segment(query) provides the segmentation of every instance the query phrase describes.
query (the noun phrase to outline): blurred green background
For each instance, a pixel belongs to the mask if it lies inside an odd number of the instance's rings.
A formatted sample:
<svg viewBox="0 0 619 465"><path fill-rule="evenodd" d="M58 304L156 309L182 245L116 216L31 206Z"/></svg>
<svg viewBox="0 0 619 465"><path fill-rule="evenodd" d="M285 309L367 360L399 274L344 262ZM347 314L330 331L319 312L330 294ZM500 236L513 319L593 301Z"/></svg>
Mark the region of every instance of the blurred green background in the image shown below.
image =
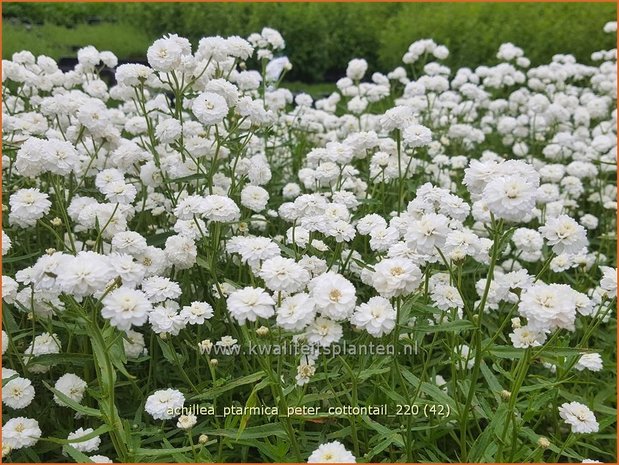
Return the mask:
<svg viewBox="0 0 619 465"><path fill-rule="evenodd" d="M165 33L176 33L188 37L195 44L203 35L247 35L268 26L278 29L287 41L286 53L294 65L288 79L311 83L332 82L343 74L349 59L363 56L370 64L370 70L388 71L399 65L402 56L411 42L421 38L431 38L448 46L451 52L447 65L457 67L497 63L495 56L500 43L510 41L523 48L534 65L546 62L556 53L572 53L581 62L588 63L593 50L615 48L615 37L602 31L603 24L616 18L616 3L457 3L124 3L4 3L3 8L3 58L8 58L16 51L27 49L36 54L45 54L54 58L73 57L79 47L91 44L102 50L112 50L122 59L144 59L146 50L152 41Z"/></svg>

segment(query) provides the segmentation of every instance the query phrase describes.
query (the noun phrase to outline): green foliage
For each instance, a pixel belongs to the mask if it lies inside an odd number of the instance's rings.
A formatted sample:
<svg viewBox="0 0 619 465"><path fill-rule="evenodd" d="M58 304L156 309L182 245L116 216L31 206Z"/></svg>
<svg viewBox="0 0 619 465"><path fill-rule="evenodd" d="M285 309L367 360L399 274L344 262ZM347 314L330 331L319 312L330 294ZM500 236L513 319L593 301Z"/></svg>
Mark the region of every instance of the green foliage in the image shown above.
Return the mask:
<svg viewBox="0 0 619 465"><path fill-rule="evenodd" d="M616 5L599 3L579 4L556 3L552 4L511 3L507 4L472 3L463 5L439 4L408 4L403 6L399 14L390 17L379 38L379 64L381 68L392 68L398 65L409 44L418 39L429 38L446 45L451 52L447 64L454 68L466 66L473 67L495 61L494 57L501 43L511 42L524 49L526 56L531 59L533 66L549 61L554 53L569 53L574 55L579 62L589 63L591 53L599 48L599 44L603 44L608 48L614 48L614 37L603 32L604 24L616 17Z"/></svg>
<svg viewBox="0 0 619 465"><path fill-rule="evenodd" d="M287 41L286 52L294 66L288 78L305 82L334 81L344 73L348 60L363 56L370 64L370 72L391 69L400 64L401 57L411 42L423 38L431 38L448 46L452 54L446 63L452 67L467 66L471 67L492 62L500 43L511 42L523 48L534 65L542 63L558 52L573 53L580 62L587 63L591 53L605 43L607 48L613 48L613 37L602 32L602 25L616 17L616 5L611 3L503 4L478 3L456 4L424 3L407 4L395 3L360 3L356 4L328 3L131 3L125 4L35 3L24 4L10 3L4 6L3 17L14 21L3 26L4 47L3 58L17 50L28 49L56 57L74 55L71 46L89 44L115 51L122 58L144 56L145 45L165 33L177 33L191 39L194 44L205 35L247 35L268 26L278 29ZM16 20L27 23L46 23L44 27L35 26L30 31L14 24ZM49 23L63 27L47 29Z"/></svg>
<svg viewBox="0 0 619 465"><path fill-rule="evenodd" d="M3 39L3 58L10 58L13 53L24 50L28 50L37 55L43 54L58 59L65 57L75 57L77 50L87 44L93 45L100 50L109 50L122 58L141 58L152 41L152 37L144 31L129 25L120 23L104 23L95 25L79 24L72 28L51 24L27 26L8 23L4 23L2 29Z"/></svg>
<svg viewBox="0 0 619 465"><path fill-rule="evenodd" d="M118 13L118 9L114 5L103 3L37 3L33 4L23 3L14 3L3 5L3 19L13 19L29 23L39 24L48 23L70 27L80 23L94 22L105 20L113 20Z"/></svg>

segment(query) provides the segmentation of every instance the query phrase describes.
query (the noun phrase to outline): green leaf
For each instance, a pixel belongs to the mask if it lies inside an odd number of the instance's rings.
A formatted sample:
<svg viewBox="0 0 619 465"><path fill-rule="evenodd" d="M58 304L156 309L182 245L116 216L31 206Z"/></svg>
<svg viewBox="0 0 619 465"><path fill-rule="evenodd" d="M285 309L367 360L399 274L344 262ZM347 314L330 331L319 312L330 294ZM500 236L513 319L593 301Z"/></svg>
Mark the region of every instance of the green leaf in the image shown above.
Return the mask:
<svg viewBox="0 0 619 465"><path fill-rule="evenodd" d="M161 348L163 356L164 356L165 360L174 365L177 365L177 360L184 363L185 358L183 355L173 352L173 350L167 342L158 337L156 339L160 348Z"/></svg>
<svg viewBox="0 0 619 465"><path fill-rule="evenodd" d="M426 325L418 325L413 327L411 331L418 332L432 333L441 332L459 332L464 331L471 330L475 328L474 324L467 320L452 321L454 322L440 323L432 326Z"/></svg>
<svg viewBox="0 0 619 465"><path fill-rule="evenodd" d="M202 432L204 434L216 436L220 436L237 440L265 438L267 437L274 436L281 438L286 438L287 435L281 424L277 423L278 424L268 424L246 428L240 435L237 429L222 429L206 430Z"/></svg>
<svg viewBox="0 0 619 465"><path fill-rule="evenodd" d="M107 432L111 431L112 428L108 425L104 424L93 431L92 432L78 438L72 439L66 439L54 438L50 437L45 440L55 443L65 445L69 445L74 443L86 441L101 435Z"/></svg>
<svg viewBox="0 0 619 465"><path fill-rule="evenodd" d="M437 386L433 384L425 382L422 382L406 368L401 367L402 374L406 380L412 384L416 388L420 387L421 391L428 395L431 399L437 403L449 406L451 412L457 411L455 401Z"/></svg>
<svg viewBox="0 0 619 465"><path fill-rule="evenodd" d="M404 447L404 443L401 434L400 434L381 424L373 420L369 416L365 415L362 418L363 422L367 424L370 428L377 432L381 437L390 441L390 444L394 444L399 447Z"/></svg>
<svg viewBox="0 0 619 465"><path fill-rule="evenodd" d="M87 456L72 446L68 444L63 446L63 451L76 461L76 463L93 463L93 461Z"/></svg>
<svg viewBox="0 0 619 465"><path fill-rule="evenodd" d="M188 457L178 451L175 452L170 454L174 459L176 463L189 463L193 461ZM175 450L173 445L164 437L165 438L162 438L163 443L166 447L167 448Z"/></svg>
<svg viewBox="0 0 619 465"><path fill-rule="evenodd" d="M196 263L198 266L203 268L209 270L211 269L210 264L203 258L199 256L197 256L196 259Z"/></svg>
<svg viewBox="0 0 619 465"><path fill-rule="evenodd" d="M382 368L370 368L363 370L359 373L358 378L359 381L363 381L374 376L386 373L390 371L392 369L389 367L386 367Z"/></svg>
<svg viewBox="0 0 619 465"><path fill-rule="evenodd" d="M2 387L3 387L9 382L14 379L19 378L19 376L17 373L6 379L2 379Z"/></svg>
<svg viewBox="0 0 619 465"><path fill-rule="evenodd" d="M164 245L166 241L170 236L174 235L174 232L163 232L165 233L160 233L149 236L146 237L147 244L151 246L159 246Z"/></svg>
<svg viewBox="0 0 619 465"><path fill-rule="evenodd" d="M264 378L265 374L262 370L253 374L239 378L235 380L229 382L224 385L213 388L206 391L201 394L190 397L189 400L200 400L215 399L223 393L241 386L258 382L263 378Z"/></svg>
<svg viewBox="0 0 619 465"><path fill-rule="evenodd" d="M519 349L508 346L491 345L493 346L488 349L490 354L500 358L513 359L519 359L524 356L525 350L523 349ZM547 349L543 348L536 349L546 356L551 357L564 357L579 354L583 350L576 348L564 348Z"/></svg>
<svg viewBox="0 0 619 465"><path fill-rule="evenodd" d="M92 356L81 354L76 354L61 353L57 354L44 354L31 357L28 362L30 364L34 364L47 366L51 366L61 364L83 366L92 363Z"/></svg>
<svg viewBox="0 0 619 465"><path fill-rule="evenodd" d="M247 400L245 405L246 409L245 411L250 412L250 408L256 406L258 401L257 392L269 385L269 378L263 380L255 386ZM241 419L237 439L239 438L243 431L244 431L251 416L248 412Z"/></svg>
<svg viewBox="0 0 619 465"><path fill-rule="evenodd" d="M56 389L52 387L45 381L43 381L44 385L58 397L66 406L71 408L77 412L83 415L90 416L97 418L101 418L103 416L99 410L84 406L76 402L61 392Z"/></svg>
<svg viewBox="0 0 619 465"><path fill-rule="evenodd" d="M112 327L108 327L104 333L105 341L112 340L112 343L108 345L109 358L116 369L131 381L137 378L130 374L126 369L127 358L125 353L122 334L117 331Z"/></svg>
<svg viewBox="0 0 619 465"><path fill-rule="evenodd" d="M137 457L156 457L168 455L176 454L184 452L188 452L192 450L192 446L185 446L187 447L175 448L162 448L152 449L140 448L135 451L134 455Z"/></svg>
<svg viewBox="0 0 619 465"><path fill-rule="evenodd" d="M484 361L481 361L480 368L483 375L488 385L491 389L497 398L500 396L500 392L504 389L503 388L494 374Z"/></svg>
<svg viewBox="0 0 619 465"><path fill-rule="evenodd" d="M198 173L194 174L177 178L168 180L167 182L170 183L182 183L191 181L196 180L202 180L206 181L207 179L206 175L202 173Z"/></svg>
<svg viewBox="0 0 619 465"><path fill-rule="evenodd" d="M36 257L41 255L41 252L35 252L30 254L13 257L7 257L2 259L3 264L17 263L18 262L25 261L31 258Z"/></svg>

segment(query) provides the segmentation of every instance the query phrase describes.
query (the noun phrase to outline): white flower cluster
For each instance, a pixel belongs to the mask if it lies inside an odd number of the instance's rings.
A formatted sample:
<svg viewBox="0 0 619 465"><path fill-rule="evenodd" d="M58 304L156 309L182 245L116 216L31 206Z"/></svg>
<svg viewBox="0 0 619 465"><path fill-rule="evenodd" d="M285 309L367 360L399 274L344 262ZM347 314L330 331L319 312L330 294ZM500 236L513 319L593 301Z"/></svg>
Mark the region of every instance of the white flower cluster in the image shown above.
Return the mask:
<svg viewBox="0 0 619 465"><path fill-rule="evenodd" d="M501 332L514 311L518 316L497 339L518 349L540 348L559 331L569 335L591 321L603 324L611 319L618 283L610 238L616 236L616 50L595 53L593 66L579 64L571 55L555 55L550 63L532 68L523 50L510 43L500 46L497 65L453 70L436 61L448 58L449 49L428 39L412 43L403 58L404 67L366 79L368 62L354 58L332 94L319 100L276 86L289 62L273 62L286 44L278 32L268 28L248 37L203 37L195 51L187 39L171 34L155 41L146 53L149 65L118 64L114 55L89 47L79 50L76 69L63 73L50 58L22 52L3 62L3 169L7 219L2 236L2 254L10 258L1 284L5 308L16 320L25 349L3 331L3 349L33 377L49 371L54 359L74 338L59 328L88 323L104 325L121 339L124 357L142 363L148 340L185 346L206 328L217 345L206 339L194 347L197 357L237 343L228 334L267 334L274 328L280 338L309 343L315 352L299 360L297 369L283 376L283 382L307 386L322 365L316 361L327 347L357 335L398 340L425 327L492 319L484 331ZM6 367L1 400L11 411L27 409L36 397L32 381ZM3 427L3 444L13 450L35 445L42 433L36 419L12 416ZM168 420L185 404L186 389L154 389L143 407L154 420ZM55 380L53 400L62 409L83 402L91 380L67 371ZM593 413L576 401L560 407L560 416L579 434L599 429ZM308 462L355 462L355 458L338 440L316 448ZM459 371L478 367L481 354L460 341L445 353ZM95 452L102 439L81 427L68 436L75 450ZM585 350L572 365L576 372L603 370L601 355ZM109 85L98 74L101 66L115 67L115 85ZM183 415L177 428L192 430L196 417ZM246 61L256 57L264 71L247 70Z"/></svg>

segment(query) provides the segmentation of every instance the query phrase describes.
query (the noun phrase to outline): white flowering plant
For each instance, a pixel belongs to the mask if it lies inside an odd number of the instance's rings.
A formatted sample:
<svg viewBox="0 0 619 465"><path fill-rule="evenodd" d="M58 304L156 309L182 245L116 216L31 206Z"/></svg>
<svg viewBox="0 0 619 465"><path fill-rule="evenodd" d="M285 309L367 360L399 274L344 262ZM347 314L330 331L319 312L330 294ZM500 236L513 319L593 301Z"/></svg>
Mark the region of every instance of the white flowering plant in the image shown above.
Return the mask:
<svg viewBox="0 0 619 465"><path fill-rule="evenodd" d="M615 461L616 409L616 49L596 52L587 66L566 53L534 68L518 46L503 43L493 65L451 70L440 62L450 54L448 48L429 39L412 43L398 68L368 77L365 59L352 59L335 92L321 100L286 90L283 77L292 64L281 55L286 43L277 31L267 28L246 38L203 37L195 50L186 38L170 34L155 41L146 53L148 64L120 64L114 54L89 46L79 50L76 68L63 73L53 59L23 51L2 62L3 215L2 454L6 462L508 462ZM116 70L113 84L100 77L104 66ZM616 22L604 27L615 34Z"/></svg>

